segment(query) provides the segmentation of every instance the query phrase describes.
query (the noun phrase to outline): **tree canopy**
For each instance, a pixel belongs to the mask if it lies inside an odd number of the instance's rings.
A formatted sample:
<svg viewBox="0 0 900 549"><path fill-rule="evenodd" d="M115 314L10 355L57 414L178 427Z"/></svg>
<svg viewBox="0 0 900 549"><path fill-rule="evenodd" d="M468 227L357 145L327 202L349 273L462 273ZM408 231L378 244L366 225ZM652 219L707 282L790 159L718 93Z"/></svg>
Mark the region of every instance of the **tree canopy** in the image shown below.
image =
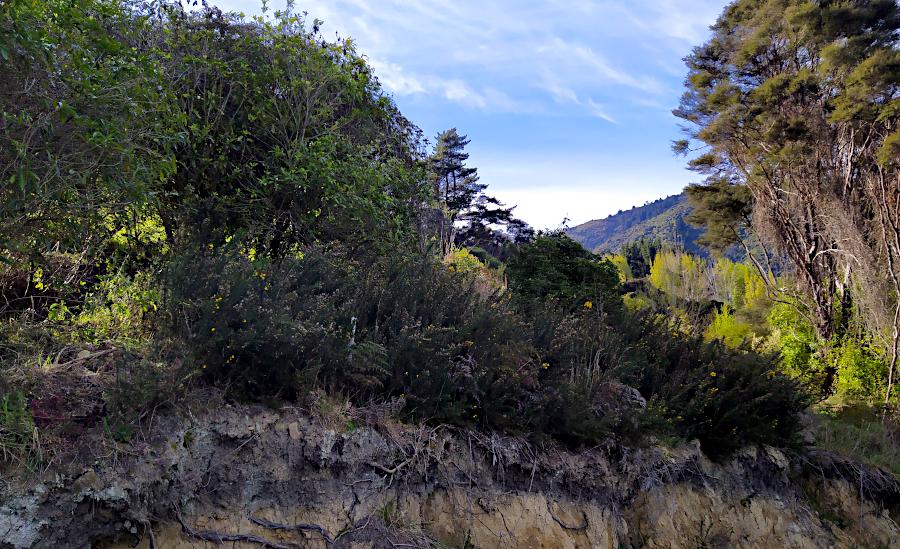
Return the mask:
<svg viewBox="0 0 900 549"><path fill-rule="evenodd" d="M900 51L897 47L900 9L894 0L850 1L768 0L738 0L729 5L713 27L713 37L688 57L687 90L675 114L689 123L687 140L677 145L683 151L696 140L708 147L690 166L708 176L708 186L689 191L699 208L696 218L707 225L707 241L715 247L740 238L751 207L752 229L768 245L787 258L810 303L809 315L819 335L826 340L841 337L856 299L867 301L858 310L882 337L896 359L900 305L900 272L897 268L900 257L900 174L897 170L900 111ZM867 289L854 293L853 284Z"/></svg>

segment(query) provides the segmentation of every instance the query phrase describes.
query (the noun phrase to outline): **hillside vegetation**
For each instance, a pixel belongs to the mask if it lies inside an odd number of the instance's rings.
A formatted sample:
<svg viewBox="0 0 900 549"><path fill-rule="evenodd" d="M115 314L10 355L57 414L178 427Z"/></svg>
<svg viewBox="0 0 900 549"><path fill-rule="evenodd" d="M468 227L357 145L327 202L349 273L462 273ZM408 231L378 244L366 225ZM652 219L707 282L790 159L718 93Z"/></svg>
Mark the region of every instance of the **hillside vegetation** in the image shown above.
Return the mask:
<svg viewBox="0 0 900 549"><path fill-rule="evenodd" d="M149 416L184 399L192 387L218 386L235 401L307 402L342 396L356 403L391 402L402 418L509 432L576 446L617 438L635 445L648 436L698 438L710 455L722 455L747 443L794 444L806 396L767 356L737 351L678 333L660 318L625 313L615 267L558 233L536 234L486 193L474 168L466 165L466 137L453 129L439 135L433 152L424 149L421 132L401 115L351 41L328 42L318 32L319 23L289 11L249 20L211 8L188 13L177 6L120 4L113 0L34 1L6 3L0 8L3 102L2 241L2 456L11 465L34 469L88 430L103 428L117 443L128 443ZM602 395L629 384L640 392L630 408Z"/></svg>
<svg viewBox="0 0 900 549"><path fill-rule="evenodd" d="M596 253L617 253L624 245L644 239L654 240L670 247L678 247L695 254L706 255L708 251L697 243L698 237L702 234L701 230L687 222L686 218L691 213L692 209L686 196L682 193L657 200L601 219L589 221L566 230L567 234L586 248Z"/></svg>
<svg viewBox="0 0 900 549"><path fill-rule="evenodd" d="M624 452L631 446L698 440L704 453L718 460L749 444L801 448L802 415L818 390L834 392L833 355L856 324L817 314L825 287L829 306L845 303L836 287L842 263L829 254L834 242L823 242L797 293L765 295L811 321L823 375L812 393L783 348L756 347L694 328L679 308L693 312L704 300L688 256L640 245L624 265L643 264L660 301L648 305L622 289L629 277L621 259L597 256L561 232L536 233L491 195L466 154L467 137L455 128L440 133L430 149L418 128L399 111L351 40L329 41L319 33L320 23L290 9L250 18L209 7L187 12L178 5L94 0L25 0L0 4L0 182L0 455L7 470L38 472L80 448L85 433L101 433L115 450L138 448L145 424L215 388L230 402L326 409L343 403L379 407L405 421L519 435L543 444ZM707 124L720 76L707 78L700 49L684 115ZM894 181L892 136L869 152L886 181ZM873 339L881 356L896 356L896 319ZM662 204L631 217L682 219L683 198L675 197L681 211ZM747 311L760 292L748 289L745 268L743 296L728 303ZM869 387L891 401L891 361L886 378ZM872 84L862 69L849 93L864 94ZM896 112L880 106L865 116L895 123ZM745 6L739 1L720 23L722 36ZM897 14L883 6L872 18L886 26ZM782 284L770 269L758 273L767 288ZM699 210L715 229L721 207ZM754 40L763 42L780 31L761 26ZM866 249L893 262L895 249ZM880 306L895 307L897 294L888 292ZM791 236L780 253L798 253ZM831 257L824 282L819 257ZM805 13L832 9L803 3Z"/></svg>

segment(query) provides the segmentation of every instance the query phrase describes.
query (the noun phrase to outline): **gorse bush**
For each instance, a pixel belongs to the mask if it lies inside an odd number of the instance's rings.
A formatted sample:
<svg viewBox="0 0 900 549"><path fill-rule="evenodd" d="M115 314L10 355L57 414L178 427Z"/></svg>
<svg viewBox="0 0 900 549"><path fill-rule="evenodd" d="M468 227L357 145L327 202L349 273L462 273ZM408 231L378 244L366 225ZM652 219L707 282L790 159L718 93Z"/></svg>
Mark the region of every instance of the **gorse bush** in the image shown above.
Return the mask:
<svg viewBox="0 0 900 549"><path fill-rule="evenodd" d="M203 377L231 387L232 394L244 398L292 397L316 384L352 394L359 403L375 397L404 396L411 414L436 420L476 425L513 425L526 378L538 368L516 317L500 303L487 303L470 289L475 280L428 257L392 258L391 262L374 259L362 266L310 249L300 258L286 258L276 262L252 261L235 248L186 257L172 265L170 305L172 326L185 340Z"/></svg>
<svg viewBox="0 0 900 549"><path fill-rule="evenodd" d="M748 443L790 444L797 429L796 415L806 404L799 387L785 378L770 359L680 335L649 319L624 320L591 306L572 311L551 299L521 303L500 295L485 297L471 289L476 282L473 274L459 272L425 254L349 260L334 248L328 254L310 247L301 256L272 262L250 259L235 245L211 253L199 251L173 264L171 325L182 334L201 377L229 388L231 396L243 399L293 398L318 386L346 394L359 404L375 399L404 398L408 417L554 438L573 445L594 443L611 434L635 440L643 428L698 439L709 454L717 457ZM641 409L612 413L597 409L597 391L603 384L618 380L630 383L656 404L649 419Z"/></svg>
<svg viewBox="0 0 900 549"><path fill-rule="evenodd" d="M782 446L796 444L799 427L798 414L810 404L808 394L800 384L781 373L777 358L739 349L734 351L717 342L707 343L699 336L674 332L667 321L652 317L627 320L621 327L625 340L629 342L629 360L617 374L623 381L639 389L646 398L654 403L663 427L684 438L699 440L704 451L715 458L748 444L763 443Z"/></svg>
<svg viewBox="0 0 900 549"><path fill-rule="evenodd" d="M214 250L199 248L193 253L173 259L165 284L170 290L166 299L171 328L186 344L203 378L227 384L236 396L250 397L293 398L298 390L298 374L302 369L330 371L332 361L348 353L351 329L349 316L340 316L345 281L336 262L316 253L306 254L302 259L286 258L280 261L252 260L243 254L236 243Z"/></svg>

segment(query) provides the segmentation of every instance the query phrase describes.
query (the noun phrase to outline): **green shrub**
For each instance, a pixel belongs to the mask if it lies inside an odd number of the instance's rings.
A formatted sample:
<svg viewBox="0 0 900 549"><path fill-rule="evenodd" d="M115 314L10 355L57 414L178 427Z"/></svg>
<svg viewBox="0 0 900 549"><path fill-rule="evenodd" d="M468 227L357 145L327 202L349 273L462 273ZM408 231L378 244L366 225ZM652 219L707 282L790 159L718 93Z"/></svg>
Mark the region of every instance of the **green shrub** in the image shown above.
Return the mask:
<svg viewBox="0 0 900 549"><path fill-rule="evenodd" d="M592 333L608 331L598 310L586 311L564 323L569 333L553 328L567 315L560 310L542 317L548 333L540 334L500 296L484 297L474 290L475 280L470 274L452 271L434 258L413 255L368 260L363 264L343 263L310 249L299 259L287 258L276 263L253 262L235 249L208 254L199 252L177 261L170 274L170 318L204 379L229 387L232 397L254 400L289 398L317 387L350 395L357 404L385 398L404 398L408 417L522 433L537 431L571 441L594 441L599 432L594 415L578 411L588 409L590 384L585 384L594 352L583 346Z"/></svg>
<svg viewBox="0 0 900 549"><path fill-rule="evenodd" d="M796 444L800 428L799 415L811 402L800 384L780 372L777 357L739 350L731 350L719 343L707 343L697 336L684 336L670 333L668 329L659 323L646 323L631 350L639 354L644 362L637 370L623 373L623 377L632 381L648 399L656 399L667 411L665 415L672 423L677 434L688 439L698 439L704 451L712 457L720 457L747 444L769 444L779 446Z"/></svg>
<svg viewBox="0 0 900 549"><path fill-rule="evenodd" d="M750 335L751 327L735 318L733 309L727 305L724 305L721 311L716 311L711 322L705 331L704 336L707 341L720 341L731 348L736 348L745 342Z"/></svg>
<svg viewBox="0 0 900 549"><path fill-rule="evenodd" d="M617 311L621 309L620 280L619 272L614 264L591 253L562 232L541 233L532 241L521 245L508 264L507 271L510 289L514 294L526 300L556 299L567 308L577 309L583 306L602 308L608 311Z"/></svg>
<svg viewBox="0 0 900 549"><path fill-rule="evenodd" d="M34 453L38 450L36 446L37 435L31 413L28 408L25 396L21 391L10 391L0 395L0 460L5 463L30 467L38 456Z"/></svg>
<svg viewBox="0 0 900 549"><path fill-rule="evenodd" d="M291 397L297 395L299 370L329 370L331 361L348 356L351 326L350 317L341 315L339 305L344 292L345 277L336 263L316 253L306 254L302 259L288 258L276 263L259 260L253 261L241 253L236 243L217 250L200 250L174 259L167 276L169 323L175 334L181 338L203 379L228 386L234 396L253 399Z"/></svg>

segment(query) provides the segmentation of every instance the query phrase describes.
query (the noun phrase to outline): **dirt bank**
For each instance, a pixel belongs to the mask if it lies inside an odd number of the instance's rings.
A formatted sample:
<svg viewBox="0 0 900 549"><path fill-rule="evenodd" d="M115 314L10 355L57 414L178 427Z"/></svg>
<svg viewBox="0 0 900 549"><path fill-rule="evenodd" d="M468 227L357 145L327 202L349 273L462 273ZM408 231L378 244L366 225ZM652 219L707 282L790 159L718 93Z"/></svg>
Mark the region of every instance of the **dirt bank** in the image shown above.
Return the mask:
<svg viewBox="0 0 900 549"><path fill-rule="evenodd" d="M395 547L426 546L491 547L900 547L900 530L897 525L900 488L892 477L821 453L791 457L773 448L746 449L722 464L711 463L694 444L675 449L627 449L612 447L577 453L536 447L518 439L435 428L405 426L390 420L363 422L374 426L330 425L300 410L273 411L259 407L222 407L199 416L156 418L148 439L115 456L63 472L54 469L24 489L7 489L0 506L0 537L3 547L215 547L220 540L238 547Z"/></svg>

